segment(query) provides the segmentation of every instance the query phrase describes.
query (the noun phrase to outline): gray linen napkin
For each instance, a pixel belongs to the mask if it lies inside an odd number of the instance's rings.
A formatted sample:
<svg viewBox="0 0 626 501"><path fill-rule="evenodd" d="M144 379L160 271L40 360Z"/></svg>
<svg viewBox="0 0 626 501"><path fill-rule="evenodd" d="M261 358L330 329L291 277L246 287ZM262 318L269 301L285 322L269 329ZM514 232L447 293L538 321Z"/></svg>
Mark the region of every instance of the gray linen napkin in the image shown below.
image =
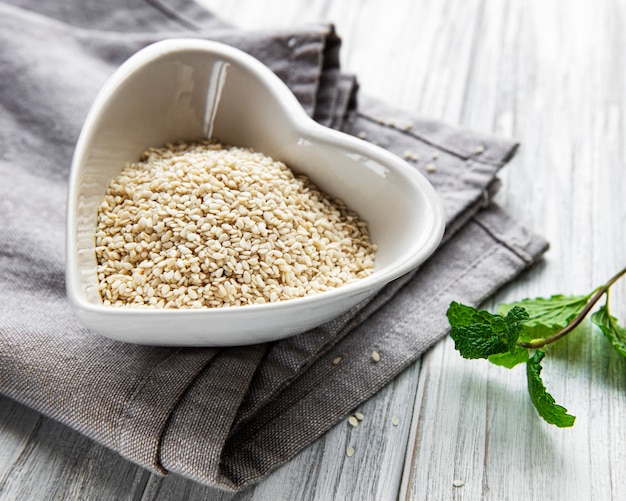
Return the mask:
<svg viewBox="0 0 626 501"><path fill-rule="evenodd" d="M46 1L14 0L0 3L0 305L0 392L68 425L154 472L174 472L207 484L234 491L260 479L315 440L422 355L447 329L445 310L452 299L476 305L540 257L547 245L489 202L497 184L496 173L514 154L516 144L419 118L361 96L356 107L356 79L341 73L339 65L340 41L330 25L270 33L240 31L225 25L197 4L187 0ZM131 345L102 338L84 329L69 312L64 289L64 243L65 201L70 160L84 118L101 85L122 61L152 41L179 36L195 36L229 43L255 55L281 76L314 119L374 142L399 155L409 155L412 163L429 177L444 202L448 225L444 243L433 257L419 269L393 282L371 301L310 332L275 343L230 349L180 349ZM382 354L379 364L369 363L372 349ZM342 356L342 363L331 364L335 356Z"/></svg>

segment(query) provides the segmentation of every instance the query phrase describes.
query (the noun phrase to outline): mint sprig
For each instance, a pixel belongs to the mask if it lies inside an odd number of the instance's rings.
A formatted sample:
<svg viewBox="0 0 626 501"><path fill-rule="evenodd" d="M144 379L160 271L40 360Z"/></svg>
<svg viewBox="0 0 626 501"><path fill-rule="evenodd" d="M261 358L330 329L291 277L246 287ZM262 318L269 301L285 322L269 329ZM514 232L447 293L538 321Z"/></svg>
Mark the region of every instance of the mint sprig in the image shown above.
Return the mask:
<svg viewBox="0 0 626 501"><path fill-rule="evenodd" d="M607 282L587 295L577 296L554 295L547 298L528 299L500 305L496 314L454 302L450 304L447 315L451 328L451 336L461 356L468 359L484 358L497 365L509 368L526 362L528 389L532 402L538 413L546 422L561 427L572 427L576 418L568 414L566 409L556 403L554 399L547 391L540 376L542 369L541 362L546 355L546 348L564 337L576 328L587 316L602 297L606 298L605 303L591 317L592 322L599 327L616 351L626 358L626 330L609 312L609 290L614 283L626 274L626 267Z"/></svg>

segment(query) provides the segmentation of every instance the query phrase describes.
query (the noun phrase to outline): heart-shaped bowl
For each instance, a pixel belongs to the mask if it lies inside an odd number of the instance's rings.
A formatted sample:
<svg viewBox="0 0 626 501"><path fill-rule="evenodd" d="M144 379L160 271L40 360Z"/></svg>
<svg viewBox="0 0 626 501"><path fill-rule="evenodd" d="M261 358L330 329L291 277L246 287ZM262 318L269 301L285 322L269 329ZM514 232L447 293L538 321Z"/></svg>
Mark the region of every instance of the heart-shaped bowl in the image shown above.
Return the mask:
<svg viewBox="0 0 626 501"><path fill-rule="evenodd" d="M71 168L67 216L67 258L66 287L70 304L81 323L101 335L118 340L148 345L219 346L252 344L284 338L311 329L338 316L379 291L384 285L417 267L436 249L443 235L444 219L439 199L429 182L409 164L392 154L361 139L322 126L310 119L289 89L271 70L250 55L220 43L194 39L169 39L146 47L127 60L107 81L90 110L77 143ZM144 150L171 142L214 137L227 144L252 148L288 165L295 172L308 176L315 185L331 196L340 198L368 224L370 239L377 247L373 273L331 290L299 298L256 305L176 309L105 305L99 293L95 241L98 210L109 184L129 162L137 161Z"/></svg>

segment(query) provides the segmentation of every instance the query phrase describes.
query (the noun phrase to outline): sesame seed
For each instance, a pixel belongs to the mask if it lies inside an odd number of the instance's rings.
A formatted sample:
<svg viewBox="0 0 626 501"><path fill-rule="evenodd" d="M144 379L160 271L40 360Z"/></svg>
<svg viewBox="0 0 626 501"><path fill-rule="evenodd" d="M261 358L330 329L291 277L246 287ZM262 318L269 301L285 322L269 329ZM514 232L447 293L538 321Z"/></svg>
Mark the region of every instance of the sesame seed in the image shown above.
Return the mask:
<svg viewBox="0 0 626 501"><path fill-rule="evenodd" d="M376 248L369 240L367 224L341 202L332 199L320 191L304 176L297 176L284 164L251 149L228 147L216 142L203 141L195 143L179 143L146 150L137 162L128 164L111 183L98 210L95 251L100 295L107 304L118 306L169 308L219 307L281 301L329 290L372 273Z"/></svg>
<svg viewBox="0 0 626 501"><path fill-rule="evenodd" d="M392 418L392 422L393 426L398 426L398 425L400 421L397 415Z"/></svg>
<svg viewBox="0 0 626 501"><path fill-rule="evenodd" d="M346 450L346 456L351 457L354 455L355 451L354 447L350 446L348 446Z"/></svg>
<svg viewBox="0 0 626 501"><path fill-rule="evenodd" d="M481 145L478 146L474 149L476 150L474 150L476 154L480 154L484 152L485 151L485 147Z"/></svg>
<svg viewBox="0 0 626 501"><path fill-rule="evenodd" d="M437 152L433 152L432 155L432 159L435 160L439 158L439 153Z"/></svg>
<svg viewBox="0 0 626 501"><path fill-rule="evenodd" d="M348 419L348 422L351 426L356 427L360 424L359 423L358 419L354 416L350 416Z"/></svg>
<svg viewBox="0 0 626 501"><path fill-rule="evenodd" d="M419 156L415 152L408 150L406 150L403 155L405 159L410 160L415 162L419 161Z"/></svg>
<svg viewBox="0 0 626 501"><path fill-rule="evenodd" d="M459 479L455 479L454 481L453 479L453 486L457 488L462 487L466 484L465 483L464 481Z"/></svg>
<svg viewBox="0 0 626 501"><path fill-rule="evenodd" d="M332 364L334 365L338 365L342 360L342 358L341 356L337 356L332 360Z"/></svg>
<svg viewBox="0 0 626 501"><path fill-rule="evenodd" d="M364 419L364 415L360 412L355 412L354 414L355 418L361 421Z"/></svg>
<svg viewBox="0 0 626 501"><path fill-rule="evenodd" d="M366 139L367 137L367 133L364 131L362 131L358 133L358 137L361 139Z"/></svg>
<svg viewBox="0 0 626 501"><path fill-rule="evenodd" d="M380 354L376 351L372 351L371 356L372 360L375 362L379 362L380 360Z"/></svg>
<svg viewBox="0 0 626 501"><path fill-rule="evenodd" d="M437 169L436 165L432 163L430 163L426 165L425 168L427 172L432 173L436 171Z"/></svg>

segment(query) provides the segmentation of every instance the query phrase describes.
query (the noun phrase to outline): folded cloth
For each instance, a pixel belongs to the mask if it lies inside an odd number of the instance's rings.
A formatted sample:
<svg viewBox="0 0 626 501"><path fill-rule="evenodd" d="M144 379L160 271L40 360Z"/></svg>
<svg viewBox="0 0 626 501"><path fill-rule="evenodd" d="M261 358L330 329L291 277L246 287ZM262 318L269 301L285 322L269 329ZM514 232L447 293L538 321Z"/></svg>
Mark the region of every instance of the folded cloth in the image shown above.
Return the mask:
<svg viewBox="0 0 626 501"><path fill-rule="evenodd" d="M540 257L547 243L527 231L489 201L497 185L496 173L513 155L517 144L419 118L360 95L358 108L355 78L342 74L339 65L340 40L329 25L269 33L242 31L228 26L189 0L72 0L13 0L0 3L0 203L0 392L66 424L142 466L159 473L174 472L207 484L234 491L259 480L318 438L417 359L448 331L445 312L451 299L476 305ZM64 287L65 200L71 155L84 118L100 87L120 63L136 51L154 41L179 36L213 39L241 48L263 61L287 83L308 113L318 121L366 139L407 158L431 180L442 199L448 219L445 241L432 258L417 270L393 282L369 302L314 330L276 343L227 349L147 347L121 343L101 337L80 326L69 310ZM369 363L372 350L380 352L380 362ZM342 363L331 363L339 355Z"/></svg>

